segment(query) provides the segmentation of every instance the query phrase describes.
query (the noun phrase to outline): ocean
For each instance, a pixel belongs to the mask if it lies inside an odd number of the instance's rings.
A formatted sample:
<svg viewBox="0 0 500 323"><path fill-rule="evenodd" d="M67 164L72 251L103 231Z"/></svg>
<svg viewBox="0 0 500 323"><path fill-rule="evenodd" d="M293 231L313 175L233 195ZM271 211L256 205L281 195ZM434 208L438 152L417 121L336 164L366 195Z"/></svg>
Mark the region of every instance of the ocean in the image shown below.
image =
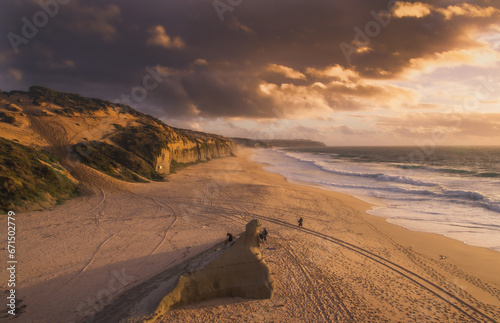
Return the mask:
<svg viewBox="0 0 500 323"><path fill-rule="evenodd" d="M253 159L265 165L264 170L283 175L289 180L318 185L331 190L346 193L368 201L371 196L381 200L387 205L368 211L369 214L385 217L392 223L416 231L437 233L473 245L500 251L500 147L446 147L426 148L404 147L317 147L319 148L256 149Z"/></svg>

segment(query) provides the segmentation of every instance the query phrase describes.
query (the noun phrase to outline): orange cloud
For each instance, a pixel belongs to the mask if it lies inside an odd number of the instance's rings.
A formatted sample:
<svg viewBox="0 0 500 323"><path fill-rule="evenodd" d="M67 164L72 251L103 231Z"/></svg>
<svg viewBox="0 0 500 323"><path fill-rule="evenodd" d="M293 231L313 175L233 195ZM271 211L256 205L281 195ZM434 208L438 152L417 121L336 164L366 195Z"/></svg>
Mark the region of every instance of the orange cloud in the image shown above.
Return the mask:
<svg viewBox="0 0 500 323"><path fill-rule="evenodd" d="M268 83L264 83L259 86L261 92L272 98L276 110L275 117L284 117L292 119L309 118L313 118L324 113L328 113L332 111L330 104L326 99L322 88L314 86L297 86L292 84L284 83L279 86L275 84Z"/></svg>
<svg viewBox="0 0 500 323"><path fill-rule="evenodd" d="M421 18L426 16L431 13L432 6L428 4L419 2L413 2L415 3L407 2L403 2L399 1L394 4L393 10L393 15L398 18L405 17L412 17Z"/></svg>
<svg viewBox="0 0 500 323"><path fill-rule="evenodd" d="M382 82L360 79L345 79L340 81L337 74L332 74L337 79L328 83L316 82L309 85L297 85L286 83L280 85L264 82L259 85L260 95L271 99L273 106L280 111L280 117L293 118L313 118L327 115L332 112L370 110L381 108L397 108L403 106L414 106L418 105L419 96L412 90ZM347 73L351 76L356 76L355 72Z"/></svg>
<svg viewBox="0 0 500 323"><path fill-rule="evenodd" d="M405 73L422 72L426 73L431 72L438 68L448 68L462 66L486 67L493 66L500 60L500 53L488 46L484 46L484 47L472 49L468 49L452 50L439 53L436 53L422 57L411 59L410 58L409 65Z"/></svg>
<svg viewBox="0 0 500 323"><path fill-rule="evenodd" d="M462 3L457 5L451 5L444 9L439 8L435 10L444 15L446 19L450 19L454 16L482 17L492 17L499 14L500 10L492 7L481 7L473 5L466 3Z"/></svg>
<svg viewBox="0 0 500 323"><path fill-rule="evenodd" d="M335 78L342 81L347 81L353 79L359 78L359 74L352 70L343 68L343 67L337 64L337 65L327 67L323 70L319 70L315 68L307 68L306 72L311 75L316 77Z"/></svg>
<svg viewBox="0 0 500 323"><path fill-rule="evenodd" d="M293 69L292 68L281 65L273 64L269 64L267 68L267 70L286 76L287 78L294 79L306 79L306 76L302 73Z"/></svg>
<svg viewBox="0 0 500 323"><path fill-rule="evenodd" d="M153 27L148 30L150 37L147 41L147 45L154 45L163 47L169 49L173 48L177 49L181 49L186 46L183 40L179 37L175 37L172 39L166 32L163 26L159 25Z"/></svg>
<svg viewBox="0 0 500 323"><path fill-rule="evenodd" d="M410 17L421 18L429 15L433 12L437 12L443 15L448 20L455 16L480 17L484 18L488 17L492 17L500 13L500 10L493 7L482 7L466 3L462 3L454 5L451 5L445 8L439 8L427 3L417 2L409 2L397 1L392 9L393 13L393 16L397 18Z"/></svg>

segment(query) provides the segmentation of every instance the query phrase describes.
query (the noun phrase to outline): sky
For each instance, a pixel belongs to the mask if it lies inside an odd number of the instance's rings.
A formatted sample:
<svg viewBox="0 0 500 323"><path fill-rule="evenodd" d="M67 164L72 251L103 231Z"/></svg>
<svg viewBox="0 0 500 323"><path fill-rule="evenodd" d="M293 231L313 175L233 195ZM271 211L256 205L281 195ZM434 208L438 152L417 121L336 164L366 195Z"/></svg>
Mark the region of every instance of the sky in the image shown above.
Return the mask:
<svg viewBox="0 0 500 323"><path fill-rule="evenodd" d="M0 90L26 90L32 85L42 85L58 90L123 103L160 119L170 125L229 136L259 139L313 139L332 145L498 145L500 141L500 0L460 1L456 0L418 1L374 0L183 0L24 0L0 2Z"/></svg>

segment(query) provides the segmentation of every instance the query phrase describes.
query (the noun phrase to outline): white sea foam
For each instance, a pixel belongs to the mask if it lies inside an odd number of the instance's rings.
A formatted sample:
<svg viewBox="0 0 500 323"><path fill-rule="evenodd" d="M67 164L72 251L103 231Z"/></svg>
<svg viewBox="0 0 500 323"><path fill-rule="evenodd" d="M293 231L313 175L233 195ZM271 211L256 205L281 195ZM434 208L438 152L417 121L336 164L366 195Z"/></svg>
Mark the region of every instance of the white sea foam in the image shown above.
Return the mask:
<svg viewBox="0 0 500 323"><path fill-rule="evenodd" d="M388 221L413 230L438 233L474 245L491 248L500 251L500 186L497 179L472 176L475 172L467 170L421 165L403 165L395 163L367 162L340 157L338 154L328 153L293 152L274 149L263 149L255 151L254 160L267 164L266 170L279 173L291 180L321 185L330 189L356 195L372 196L384 200L388 207L375 209L368 213L380 216L387 217Z"/></svg>

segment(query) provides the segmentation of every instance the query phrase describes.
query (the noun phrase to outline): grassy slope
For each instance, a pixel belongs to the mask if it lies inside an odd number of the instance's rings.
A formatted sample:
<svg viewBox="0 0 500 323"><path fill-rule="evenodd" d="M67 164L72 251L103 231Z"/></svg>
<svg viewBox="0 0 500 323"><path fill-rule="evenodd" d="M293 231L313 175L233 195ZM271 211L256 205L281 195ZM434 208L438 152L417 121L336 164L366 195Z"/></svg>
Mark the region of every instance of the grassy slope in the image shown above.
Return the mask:
<svg viewBox="0 0 500 323"><path fill-rule="evenodd" d="M163 177L156 172L152 165L148 163L137 155L119 147L108 144L104 142L94 141L87 143L80 143L73 146L74 152L78 157L82 163L118 179L133 182L144 182L137 174L148 179L158 181L162 181Z"/></svg>
<svg viewBox="0 0 500 323"><path fill-rule="evenodd" d="M56 158L47 152L33 149L0 137L0 209L3 213L9 210L23 209L27 205L51 203L51 200L59 203L66 199L78 195L78 190L77 185L72 182L61 172L62 168Z"/></svg>

